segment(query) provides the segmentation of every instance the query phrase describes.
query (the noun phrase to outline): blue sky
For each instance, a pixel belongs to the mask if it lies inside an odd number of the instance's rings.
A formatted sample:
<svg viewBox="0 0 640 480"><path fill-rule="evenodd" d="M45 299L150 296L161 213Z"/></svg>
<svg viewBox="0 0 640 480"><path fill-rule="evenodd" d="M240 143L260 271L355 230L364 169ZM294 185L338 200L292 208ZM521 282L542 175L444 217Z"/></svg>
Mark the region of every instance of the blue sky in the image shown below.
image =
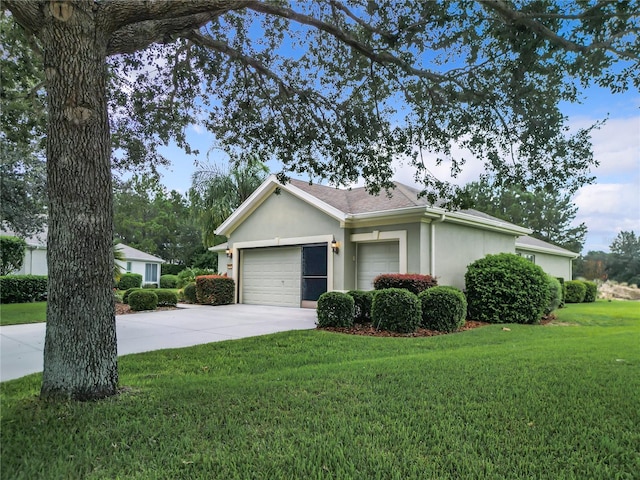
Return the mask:
<svg viewBox="0 0 640 480"><path fill-rule="evenodd" d="M609 245L621 230L640 232L640 94L634 91L615 95L604 89L594 87L584 92L585 98L582 104L567 104L562 109L569 118L569 125L573 128L585 127L608 117L606 124L592 135L595 156L601 164L592 171L596 177L596 183L581 188L574 197L574 203L579 207L575 223L584 222L589 228L583 253L593 250L608 251ZM191 176L196 169L195 161L223 164L228 160L223 152L214 148L214 137L200 127L192 126L187 133L192 145L202 153L197 157L189 156L173 145L162 150L166 157L172 160L172 165L167 169L160 169L163 184L169 189L175 189L184 193L191 185ZM476 180L482 171L482 166L469 163L455 182L461 184ZM412 168L397 163L394 179L406 184L414 185ZM432 171L442 179L449 179L448 168L444 165L439 168L434 167ZM277 170L279 165L269 165L273 170Z"/></svg>

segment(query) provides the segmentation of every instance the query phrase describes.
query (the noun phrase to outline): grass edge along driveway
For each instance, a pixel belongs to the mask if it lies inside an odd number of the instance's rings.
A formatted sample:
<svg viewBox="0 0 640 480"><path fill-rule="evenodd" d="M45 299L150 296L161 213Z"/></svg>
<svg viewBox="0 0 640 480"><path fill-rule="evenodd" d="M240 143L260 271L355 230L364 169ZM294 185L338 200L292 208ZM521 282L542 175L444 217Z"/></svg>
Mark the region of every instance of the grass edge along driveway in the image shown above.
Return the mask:
<svg viewBox="0 0 640 480"><path fill-rule="evenodd" d="M1 478L370 478L374 479L439 478L633 478L640 469L640 363L640 312L633 302L601 302L570 306L560 311L558 322L568 326L511 326L504 332L501 325L430 338L369 338L315 331L294 332L128 356L120 358L122 394L102 402L49 404L38 400L39 374L1 384Z"/></svg>

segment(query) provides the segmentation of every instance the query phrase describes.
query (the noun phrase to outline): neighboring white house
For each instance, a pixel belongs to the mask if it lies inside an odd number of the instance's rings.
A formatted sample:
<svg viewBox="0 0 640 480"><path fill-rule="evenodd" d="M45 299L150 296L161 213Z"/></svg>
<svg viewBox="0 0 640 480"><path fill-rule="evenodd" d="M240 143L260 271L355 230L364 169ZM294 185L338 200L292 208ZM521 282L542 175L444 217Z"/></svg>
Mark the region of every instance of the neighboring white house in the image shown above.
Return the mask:
<svg viewBox="0 0 640 480"><path fill-rule="evenodd" d="M397 183L391 195L369 195L363 187L345 190L293 180L286 184L279 183L275 176L270 176L215 232L228 238L228 243L210 248L218 253L219 271L236 279L236 298L239 303L292 306L313 306L321 293L334 290L343 291L354 289L371 290L374 277L382 273L418 273L436 276L440 285L451 285L464 289L464 277L468 264L489 254L518 253L535 262L551 275L571 280L571 261L577 254L529 237L530 229L509 223L475 210L451 211L429 205L416 189Z"/></svg>
<svg viewBox="0 0 640 480"><path fill-rule="evenodd" d="M43 232L24 239L26 243L25 257L21 269L12 273L18 275L47 275L47 260L46 255L47 249L46 244L47 232L46 227ZM0 228L0 235L7 236L18 236L11 230L7 228Z"/></svg>
<svg viewBox="0 0 640 480"><path fill-rule="evenodd" d="M121 250L125 258L123 261L118 261L124 272L141 274L143 278L143 284L148 283L153 283L159 285L159 279L161 272L161 265L164 260L124 244L118 244L117 248ZM45 226L45 231L25 239L27 246L25 253L25 257L21 269L12 273L18 275L48 275L47 258L47 248L46 244L47 232ZM19 236L6 227L0 230L0 235L11 236Z"/></svg>
<svg viewBox="0 0 640 480"><path fill-rule="evenodd" d="M116 262L128 273L134 273L142 275L143 279L143 284L154 284L159 285L159 280L161 273L161 265L165 261L162 259L124 244L121 243L116 246L123 253L125 260Z"/></svg>

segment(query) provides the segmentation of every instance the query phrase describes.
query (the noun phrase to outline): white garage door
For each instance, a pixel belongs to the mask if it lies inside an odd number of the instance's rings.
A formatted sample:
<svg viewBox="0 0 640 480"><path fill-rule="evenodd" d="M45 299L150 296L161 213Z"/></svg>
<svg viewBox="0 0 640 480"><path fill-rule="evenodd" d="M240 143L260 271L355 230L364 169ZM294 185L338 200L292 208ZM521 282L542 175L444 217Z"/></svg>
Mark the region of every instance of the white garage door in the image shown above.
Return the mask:
<svg viewBox="0 0 640 480"><path fill-rule="evenodd" d="M240 281L242 292L241 302L247 304L268 305L300 307L301 275L301 247L280 247L278 248L264 248L243 250L241 259L242 263L242 271Z"/></svg>
<svg viewBox="0 0 640 480"><path fill-rule="evenodd" d="M377 242L375 243L359 243L357 246L357 288L360 290L372 290L374 278L383 273L399 273L399 242Z"/></svg>

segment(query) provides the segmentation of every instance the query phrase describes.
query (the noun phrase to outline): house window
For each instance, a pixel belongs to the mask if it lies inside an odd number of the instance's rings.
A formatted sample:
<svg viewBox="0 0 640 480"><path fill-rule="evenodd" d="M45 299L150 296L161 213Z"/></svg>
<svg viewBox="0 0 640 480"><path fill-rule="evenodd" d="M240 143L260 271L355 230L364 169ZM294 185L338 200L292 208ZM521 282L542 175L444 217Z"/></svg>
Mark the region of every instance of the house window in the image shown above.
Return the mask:
<svg viewBox="0 0 640 480"><path fill-rule="evenodd" d="M158 279L158 265L156 264L145 264L145 282L148 283L157 283Z"/></svg>
<svg viewBox="0 0 640 480"><path fill-rule="evenodd" d="M522 257L526 259L535 264L535 255L533 254L521 253L523 252L518 252L517 255Z"/></svg>
<svg viewBox="0 0 640 480"><path fill-rule="evenodd" d="M127 273L131 273L132 269L132 262L128 261L127 263L126 261L126 271Z"/></svg>

